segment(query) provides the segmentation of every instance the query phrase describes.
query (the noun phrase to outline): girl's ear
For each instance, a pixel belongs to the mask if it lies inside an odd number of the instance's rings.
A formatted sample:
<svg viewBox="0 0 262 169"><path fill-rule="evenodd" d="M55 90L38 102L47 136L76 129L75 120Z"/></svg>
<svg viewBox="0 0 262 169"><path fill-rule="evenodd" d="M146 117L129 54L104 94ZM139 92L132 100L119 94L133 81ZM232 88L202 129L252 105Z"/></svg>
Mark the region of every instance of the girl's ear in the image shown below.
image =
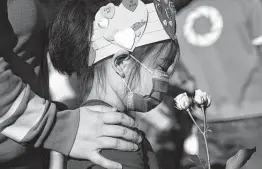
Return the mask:
<svg viewBox="0 0 262 169"><path fill-rule="evenodd" d="M112 59L112 66L116 73L123 78L125 78L125 76L127 73L127 68L129 64L131 59L130 59L131 57L129 56L129 52L125 50L122 50L120 51L115 54L114 55Z"/></svg>

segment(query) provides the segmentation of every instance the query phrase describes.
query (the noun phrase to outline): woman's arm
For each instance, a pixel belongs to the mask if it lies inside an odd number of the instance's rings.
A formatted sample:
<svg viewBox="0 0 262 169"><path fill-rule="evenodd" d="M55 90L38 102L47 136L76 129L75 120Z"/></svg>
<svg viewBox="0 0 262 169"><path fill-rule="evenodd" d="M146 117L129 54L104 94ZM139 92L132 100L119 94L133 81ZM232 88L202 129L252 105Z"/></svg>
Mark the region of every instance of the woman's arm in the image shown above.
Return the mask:
<svg viewBox="0 0 262 169"><path fill-rule="evenodd" d="M74 113L66 115L68 113L62 113L56 114L56 108L54 104L46 100L41 98L34 93L29 85L24 83L20 77L16 76L11 68L15 66L18 71L19 69L23 70L28 68L23 65L10 65L7 61L8 59L14 61L14 59L19 58L13 51L13 49L16 45L17 39L9 22L7 8L7 0L0 1L0 23L0 75L0 130L2 134L19 142L32 142L36 146L44 145L48 148L61 150L68 154L73 143L73 139L67 140L65 144L61 144L59 149L53 142L53 138L57 138L62 135L58 133L53 135L57 137L49 138L46 136L54 134L49 129L54 127L55 131L57 132L56 127L66 127L59 123L63 122L65 117L73 123L70 124L76 124L70 126L66 132L68 132L75 136L77 130L79 118L79 113ZM30 76L32 81L37 81L34 76ZM62 147L68 147L66 148L60 148Z"/></svg>
<svg viewBox="0 0 262 169"><path fill-rule="evenodd" d="M126 135L122 133L113 133L109 136L103 136L102 129L107 130L111 125L120 124L130 127L135 127L134 120L127 116L123 116L111 109L104 109L108 115L101 115L101 110L93 111L87 108L83 107L73 110L62 111L58 112L55 104L45 99L40 97L32 90L31 86L20 77L13 72L12 67L18 72L25 69L26 64L13 64L11 67L8 59L12 58L12 61L18 57L12 50L16 46L17 40L8 19L7 6L7 0L2 0L0 3L0 74L0 132L4 135L18 142L29 144L36 147L42 147L60 152L66 155L78 158L88 159L99 165L109 168L119 168L119 164L108 160L99 155L99 149L104 147L130 151L134 150L134 143L111 137L120 137L135 142L139 139L137 134L130 138L131 133L127 131ZM82 119L88 119L91 123L87 123L80 120L80 115ZM35 81L34 76L29 76L28 81ZM22 4L30 1L15 1ZM95 128L98 132L93 132ZM21 11L26 13L26 10Z"/></svg>

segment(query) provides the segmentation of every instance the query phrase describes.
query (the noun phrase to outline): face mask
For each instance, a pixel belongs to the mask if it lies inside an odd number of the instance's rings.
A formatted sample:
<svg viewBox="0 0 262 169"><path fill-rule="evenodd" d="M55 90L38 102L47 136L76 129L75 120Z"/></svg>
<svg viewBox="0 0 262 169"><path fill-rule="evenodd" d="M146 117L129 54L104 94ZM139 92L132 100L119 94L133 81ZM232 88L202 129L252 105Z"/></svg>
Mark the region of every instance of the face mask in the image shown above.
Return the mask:
<svg viewBox="0 0 262 169"><path fill-rule="evenodd" d="M153 74L153 80L152 78L153 87L149 95L144 95L144 96L140 94L132 92L130 88L128 87L127 83L123 80L129 91L127 97L127 109L129 110L141 112L147 112L153 109L158 105L160 104L163 99L163 96L167 94L169 83L169 77L167 73L163 71L157 70L152 71L145 66L145 65L140 62L135 58L132 55L132 57L151 73Z"/></svg>

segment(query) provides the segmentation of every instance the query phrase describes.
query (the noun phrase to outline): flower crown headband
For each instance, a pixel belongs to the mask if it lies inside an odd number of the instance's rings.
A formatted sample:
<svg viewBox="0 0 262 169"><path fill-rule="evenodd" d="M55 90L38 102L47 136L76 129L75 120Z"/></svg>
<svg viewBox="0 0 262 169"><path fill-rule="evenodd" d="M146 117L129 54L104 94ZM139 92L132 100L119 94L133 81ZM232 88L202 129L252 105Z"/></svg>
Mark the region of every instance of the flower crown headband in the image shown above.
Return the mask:
<svg viewBox="0 0 262 169"><path fill-rule="evenodd" d="M89 66L117 52L122 49L127 50L131 52L137 47L152 43L170 39L175 40L176 27L176 23L175 16L176 12L174 4L171 0L154 0L153 3L147 4L146 5L140 0L123 0L119 6L116 6L112 3L107 4L99 9L95 16L92 39L89 57Z"/></svg>

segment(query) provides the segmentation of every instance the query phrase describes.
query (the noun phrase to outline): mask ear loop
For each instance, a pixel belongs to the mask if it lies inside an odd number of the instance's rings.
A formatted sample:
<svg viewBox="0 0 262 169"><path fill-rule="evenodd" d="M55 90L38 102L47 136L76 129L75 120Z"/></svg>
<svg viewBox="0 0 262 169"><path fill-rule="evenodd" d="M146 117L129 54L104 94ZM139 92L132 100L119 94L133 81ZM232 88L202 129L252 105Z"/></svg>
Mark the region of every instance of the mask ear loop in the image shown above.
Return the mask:
<svg viewBox="0 0 262 169"><path fill-rule="evenodd" d="M151 71L150 69L137 59L132 55L130 53L130 55L135 61L139 63L147 70L153 75L156 76L156 73ZM168 83L168 80L161 78L160 79L164 80L162 81L167 81ZM149 95L152 95L153 91L151 91ZM163 76L164 76L164 75L163 74Z"/></svg>
<svg viewBox="0 0 262 169"><path fill-rule="evenodd" d="M124 83L129 91L130 92L132 92L131 88L130 88L124 79L123 77L122 79L123 83Z"/></svg>
<svg viewBox="0 0 262 169"><path fill-rule="evenodd" d="M140 64L147 70L152 74L154 75L154 72L153 72L146 66L132 55L130 53L130 55L134 60Z"/></svg>
<svg viewBox="0 0 262 169"><path fill-rule="evenodd" d="M127 108L133 110L134 107L132 97L133 99L133 93L131 89L128 85L124 79L123 77L122 79L123 83L124 83L129 91L127 94Z"/></svg>

